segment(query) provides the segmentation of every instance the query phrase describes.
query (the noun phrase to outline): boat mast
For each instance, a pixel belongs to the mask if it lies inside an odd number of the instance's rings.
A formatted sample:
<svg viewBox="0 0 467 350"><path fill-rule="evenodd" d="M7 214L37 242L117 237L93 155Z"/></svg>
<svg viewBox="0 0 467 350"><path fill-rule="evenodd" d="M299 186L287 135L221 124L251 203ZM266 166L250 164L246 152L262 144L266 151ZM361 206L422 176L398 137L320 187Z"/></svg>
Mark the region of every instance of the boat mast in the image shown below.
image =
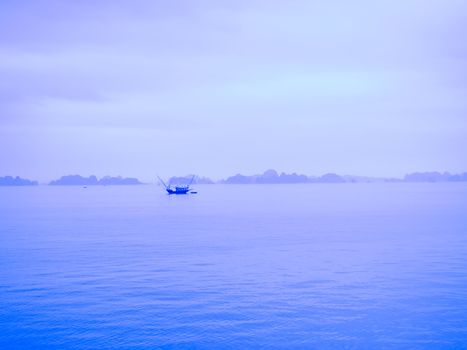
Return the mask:
<svg viewBox="0 0 467 350"><path fill-rule="evenodd" d="M189 182L188 186L189 188L191 184L192 184L195 177L195 175L193 175L190 182Z"/></svg>
<svg viewBox="0 0 467 350"><path fill-rule="evenodd" d="M165 182L157 175L157 176L160 181L161 183L162 181L162 183L167 190L169 188L169 186L167 186Z"/></svg>

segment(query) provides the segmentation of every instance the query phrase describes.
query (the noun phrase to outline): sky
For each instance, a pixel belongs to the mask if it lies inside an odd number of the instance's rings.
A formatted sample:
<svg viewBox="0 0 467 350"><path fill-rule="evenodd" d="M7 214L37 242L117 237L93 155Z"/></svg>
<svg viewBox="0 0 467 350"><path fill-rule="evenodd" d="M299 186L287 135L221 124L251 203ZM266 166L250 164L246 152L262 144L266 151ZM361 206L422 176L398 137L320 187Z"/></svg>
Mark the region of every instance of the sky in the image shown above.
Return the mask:
<svg viewBox="0 0 467 350"><path fill-rule="evenodd" d="M17 175L47 182L66 174L134 176L146 181L162 176L197 174L217 179L238 173L253 174L272 168L279 171L318 175L329 172L375 176L402 176L409 172L434 170L456 172L467 172L467 2L458 0L380 0L279 1L275 0L197 1L87 1L19 1L1 0L0 5L0 175Z"/></svg>

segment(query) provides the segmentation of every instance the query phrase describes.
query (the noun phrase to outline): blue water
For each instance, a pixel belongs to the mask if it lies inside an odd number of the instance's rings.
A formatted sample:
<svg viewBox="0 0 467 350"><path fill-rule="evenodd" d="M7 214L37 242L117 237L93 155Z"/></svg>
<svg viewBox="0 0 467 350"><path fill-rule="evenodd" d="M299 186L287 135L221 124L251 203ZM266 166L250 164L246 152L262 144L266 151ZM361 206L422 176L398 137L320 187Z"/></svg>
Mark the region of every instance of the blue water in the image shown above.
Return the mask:
<svg viewBox="0 0 467 350"><path fill-rule="evenodd" d="M198 194L186 196L166 196L158 186L48 187L0 188L0 349L268 349L277 348L316 349L467 349L467 184L392 184L235 185L197 186Z"/></svg>

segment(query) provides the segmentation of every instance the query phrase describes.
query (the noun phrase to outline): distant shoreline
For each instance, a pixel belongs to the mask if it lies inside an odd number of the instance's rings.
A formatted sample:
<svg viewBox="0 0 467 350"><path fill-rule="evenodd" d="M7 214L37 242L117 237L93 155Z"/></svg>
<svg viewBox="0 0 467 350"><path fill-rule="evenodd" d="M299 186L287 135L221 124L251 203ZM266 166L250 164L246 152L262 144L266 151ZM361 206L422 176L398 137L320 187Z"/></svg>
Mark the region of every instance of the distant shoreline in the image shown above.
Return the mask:
<svg viewBox="0 0 467 350"><path fill-rule="evenodd" d="M218 181L214 181L206 177L194 176L193 180L193 184L240 184L244 185L253 184L303 184L307 183L311 184L316 183L429 183L452 182L467 182L467 172L459 174L452 174L448 172L417 172L408 174L401 178L369 177L364 176L340 175L332 173L328 173L321 176L310 176L293 173L289 174L283 173L279 174L274 170L267 170L263 174L253 175L246 175L238 174ZM39 184L38 181L26 179L19 177L8 176L0 177L0 186L35 186L39 185L62 186L111 186L134 185L148 185L135 178L129 178L118 176L114 177L110 176L105 176L99 179L93 175L86 177L78 175L67 175L45 184ZM170 178L168 182L174 185L179 184L185 184L191 181L193 175L177 177Z"/></svg>

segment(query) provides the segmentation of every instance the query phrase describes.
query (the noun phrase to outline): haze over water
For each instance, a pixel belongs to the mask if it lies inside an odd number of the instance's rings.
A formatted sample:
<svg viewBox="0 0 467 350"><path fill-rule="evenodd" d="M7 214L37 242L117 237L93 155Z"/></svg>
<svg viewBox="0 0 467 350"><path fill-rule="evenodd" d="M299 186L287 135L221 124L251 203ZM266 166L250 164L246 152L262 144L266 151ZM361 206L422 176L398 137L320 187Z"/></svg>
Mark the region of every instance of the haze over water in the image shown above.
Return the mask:
<svg viewBox="0 0 467 350"><path fill-rule="evenodd" d="M0 188L0 349L144 349L167 348L203 349L232 348L373 349L466 349L467 339L467 187L464 183L412 184L385 184L227 185L197 186L198 195L167 196L159 186L56 187Z"/></svg>

